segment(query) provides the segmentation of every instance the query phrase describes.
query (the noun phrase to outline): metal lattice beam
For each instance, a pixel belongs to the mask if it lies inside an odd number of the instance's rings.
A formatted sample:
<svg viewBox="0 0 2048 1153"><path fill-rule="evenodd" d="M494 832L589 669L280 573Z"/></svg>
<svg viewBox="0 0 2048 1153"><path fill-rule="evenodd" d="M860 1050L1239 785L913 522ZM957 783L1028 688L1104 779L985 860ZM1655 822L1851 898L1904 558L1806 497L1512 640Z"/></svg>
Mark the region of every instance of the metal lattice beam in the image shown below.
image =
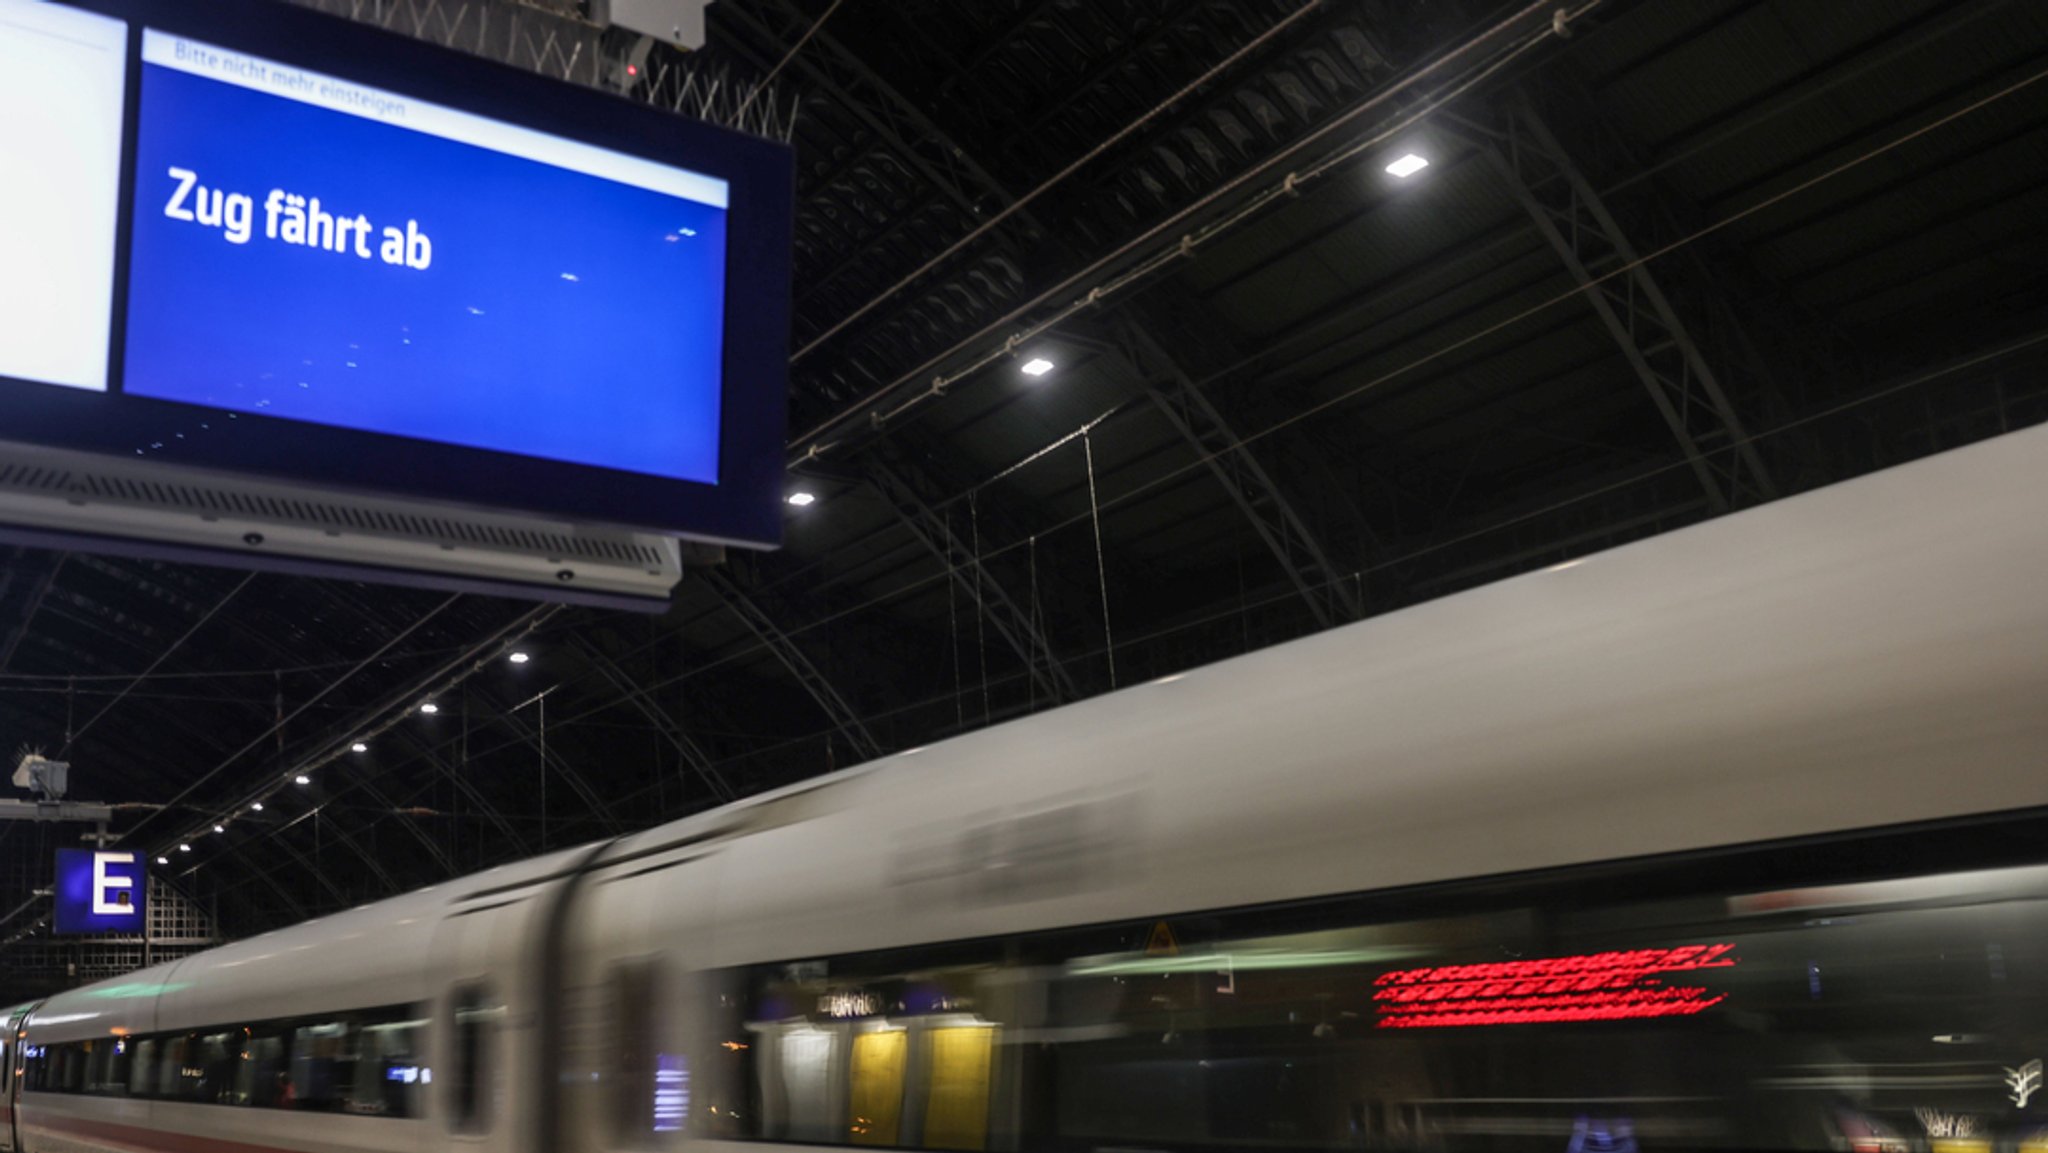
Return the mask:
<svg viewBox="0 0 2048 1153"><path fill-rule="evenodd" d="M1019 606L1002 585L986 569L977 555L960 541L945 518L926 503L906 477L879 462L867 468L868 481L915 538L942 563L955 586L978 606L993 630L1019 655L1037 688L1054 705L1078 699L1079 692L1071 676L1053 654L1050 641L1031 613Z"/></svg>
<svg viewBox="0 0 2048 1153"><path fill-rule="evenodd" d="M583 633L573 633L572 643L598 673L625 702L640 712L673 747L686 765L707 783L722 801L737 799L738 793L719 770L715 762L666 710L662 710L643 687Z"/></svg>
<svg viewBox="0 0 2048 1153"><path fill-rule="evenodd" d="M1119 318L1116 328L1124 352L1158 410L1197 453L1264 540L1322 628L1358 619L1363 613L1356 581L1330 561L1327 552L1277 485L1175 357L1143 327L1128 318Z"/></svg>
<svg viewBox="0 0 2048 1153"><path fill-rule="evenodd" d="M819 706L829 721L862 760L880 756L881 748L857 713L821 673L797 643L726 573L714 569L705 571L704 582L722 601L775 656Z"/></svg>
<svg viewBox="0 0 2048 1153"><path fill-rule="evenodd" d="M1775 498L1779 490L1698 342L1602 199L1525 98L1508 99L1499 133L1479 138L1478 145L1569 272L1670 429L1715 512Z"/></svg>
<svg viewBox="0 0 2048 1153"><path fill-rule="evenodd" d="M820 31L792 61L795 67L876 135L877 139L941 194L972 216L984 212L993 198L1008 201L991 175L976 164L920 111L851 53L828 31ZM751 33L757 41L781 47L797 43L812 31L813 19L789 0L752 0L748 3L721 4L718 15Z"/></svg>
<svg viewBox="0 0 2048 1153"><path fill-rule="evenodd" d="M670 113L730 125L757 135L786 140L794 126L795 112L763 88L735 84L718 69L700 70L691 56L662 49L641 66L637 82L624 68L634 57L620 50L621 42L615 35L608 51L606 30L577 15L578 3L559 4L560 11L548 11L523 0L292 0L302 6L574 84L617 91ZM658 42L642 37L643 47Z"/></svg>
<svg viewBox="0 0 2048 1153"><path fill-rule="evenodd" d="M541 731L523 719L516 710L503 708L479 691L478 696L491 710L491 720L501 723L542 754L545 767L560 776L606 828L614 834L625 831L625 827L587 777L556 748L550 748L542 738Z"/></svg>
<svg viewBox="0 0 2048 1153"><path fill-rule="evenodd" d="M1143 335L1134 344L1151 367L1140 375L1160 378L1149 389L1176 430L1206 459L1309 603L1323 627L1357 618L1361 611L1355 586L1346 584L1319 541L1262 467L1249 455L1223 419L1155 339ZM1015 198L932 121L833 40L829 33L821 33L798 59L815 80L857 113L864 123L947 198L975 213L990 202L1009 206ZM810 21L787 0L768 0L748 11L772 14L777 25L750 19L735 7L730 14L762 36L784 36L787 44L808 29ZM993 627L1024 654L1035 641L1026 634L1015 634L1014 604L1007 598L978 597ZM1043 221L1027 210L1019 218L1038 232L1047 232ZM961 569L948 562L958 580Z"/></svg>
<svg viewBox="0 0 2048 1153"><path fill-rule="evenodd" d="M32 578L35 582L24 598L22 608L9 630L4 642L0 642L0 671L7 671L21 643L27 636L41 607L64 563L67 554L56 554L48 557L42 570Z"/></svg>
<svg viewBox="0 0 2048 1153"><path fill-rule="evenodd" d="M303 6L568 82L595 87L604 76L601 28L565 16L502 0L294 0Z"/></svg>
<svg viewBox="0 0 2048 1153"><path fill-rule="evenodd" d="M456 765L440 754L430 741L412 736L409 740L414 752L425 760L475 807L475 811L490 823L506 840L515 859L533 855L526 839L519 834L500 809L479 791L472 780ZM451 877L460 870L451 870Z"/></svg>

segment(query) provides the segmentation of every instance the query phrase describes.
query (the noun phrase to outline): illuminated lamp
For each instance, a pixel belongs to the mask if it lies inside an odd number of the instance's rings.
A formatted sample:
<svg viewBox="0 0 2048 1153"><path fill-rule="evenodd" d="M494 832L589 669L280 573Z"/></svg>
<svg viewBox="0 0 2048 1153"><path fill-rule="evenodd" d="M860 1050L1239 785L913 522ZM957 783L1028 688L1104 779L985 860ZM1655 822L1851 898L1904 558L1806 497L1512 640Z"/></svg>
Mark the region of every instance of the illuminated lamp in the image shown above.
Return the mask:
<svg viewBox="0 0 2048 1153"><path fill-rule="evenodd" d="M1413 153L1408 153L1387 165L1385 170L1395 177L1405 179L1427 167L1430 162L1425 158Z"/></svg>

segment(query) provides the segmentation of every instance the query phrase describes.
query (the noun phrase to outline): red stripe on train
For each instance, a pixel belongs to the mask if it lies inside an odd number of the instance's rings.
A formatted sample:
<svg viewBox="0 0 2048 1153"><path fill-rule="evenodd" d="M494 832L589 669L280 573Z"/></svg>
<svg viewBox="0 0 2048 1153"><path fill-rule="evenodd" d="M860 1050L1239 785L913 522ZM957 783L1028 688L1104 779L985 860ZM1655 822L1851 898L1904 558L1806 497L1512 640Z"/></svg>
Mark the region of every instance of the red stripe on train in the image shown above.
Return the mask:
<svg viewBox="0 0 2048 1153"><path fill-rule="evenodd" d="M40 1129L60 1132L73 1137L83 1137L143 1153L293 1153L284 1147L243 1143L209 1137L79 1118L50 1115L37 1116L33 1110L22 1126L31 1133Z"/></svg>

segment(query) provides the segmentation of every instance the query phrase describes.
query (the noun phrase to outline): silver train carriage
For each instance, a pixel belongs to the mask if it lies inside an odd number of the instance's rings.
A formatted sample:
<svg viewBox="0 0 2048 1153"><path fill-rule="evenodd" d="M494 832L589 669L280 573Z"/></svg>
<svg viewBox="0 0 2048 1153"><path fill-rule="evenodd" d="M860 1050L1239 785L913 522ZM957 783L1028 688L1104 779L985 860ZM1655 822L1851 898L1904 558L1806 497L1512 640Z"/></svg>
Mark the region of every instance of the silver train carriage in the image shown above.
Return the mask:
<svg viewBox="0 0 2048 1153"><path fill-rule="evenodd" d="M2048 427L2018 434L918 750L641 833L496 869L17 1008L4 1047L6 1148L44 1153L92 1150L533 1153L839 1146L1022 1153L1403 1150L1605 1153L1666 1149L1825 1149L1856 1153L2048 1151L2048 819Z"/></svg>

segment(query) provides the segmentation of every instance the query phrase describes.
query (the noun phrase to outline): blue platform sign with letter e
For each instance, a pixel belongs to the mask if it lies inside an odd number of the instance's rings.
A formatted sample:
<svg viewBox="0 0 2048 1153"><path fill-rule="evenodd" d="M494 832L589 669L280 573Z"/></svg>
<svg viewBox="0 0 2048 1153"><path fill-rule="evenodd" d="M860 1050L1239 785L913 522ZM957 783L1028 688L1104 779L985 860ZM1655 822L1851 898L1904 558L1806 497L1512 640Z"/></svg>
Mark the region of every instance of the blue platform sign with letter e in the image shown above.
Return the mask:
<svg viewBox="0 0 2048 1153"><path fill-rule="evenodd" d="M116 932L140 933L144 930L147 881L141 853L118 850L59 850L57 856L54 932L61 934Z"/></svg>

